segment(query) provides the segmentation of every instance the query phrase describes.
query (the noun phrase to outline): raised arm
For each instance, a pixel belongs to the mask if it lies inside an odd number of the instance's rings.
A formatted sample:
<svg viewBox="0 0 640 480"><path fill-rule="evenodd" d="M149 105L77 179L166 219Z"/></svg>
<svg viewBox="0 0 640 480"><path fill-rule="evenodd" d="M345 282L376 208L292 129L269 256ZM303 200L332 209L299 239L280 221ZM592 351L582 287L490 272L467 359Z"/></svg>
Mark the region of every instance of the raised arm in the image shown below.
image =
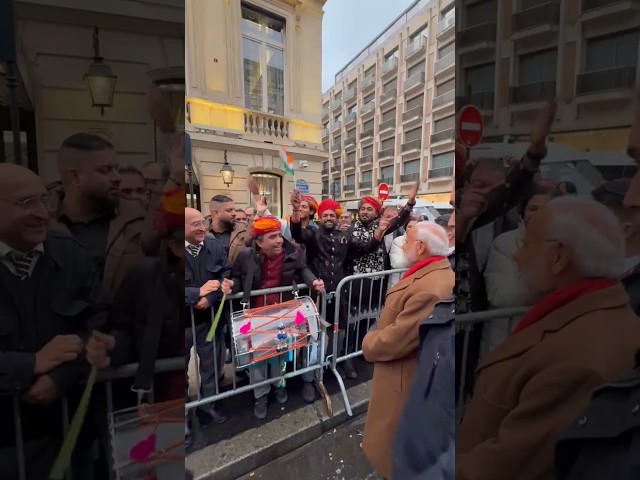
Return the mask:
<svg viewBox="0 0 640 480"><path fill-rule="evenodd" d="M308 249L315 250L316 244L316 236L314 231L310 229L303 229L301 224L300 209L301 198L300 193L295 189L291 195L292 214L289 223L292 239L298 243L303 245Z"/></svg>
<svg viewBox="0 0 640 480"><path fill-rule="evenodd" d="M348 246L348 258L355 259L363 256L367 254L376 252L383 242L384 237L387 233L390 222L383 218L380 221L379 226L373 237L370 241L358 241L351 237Z"/></svg>

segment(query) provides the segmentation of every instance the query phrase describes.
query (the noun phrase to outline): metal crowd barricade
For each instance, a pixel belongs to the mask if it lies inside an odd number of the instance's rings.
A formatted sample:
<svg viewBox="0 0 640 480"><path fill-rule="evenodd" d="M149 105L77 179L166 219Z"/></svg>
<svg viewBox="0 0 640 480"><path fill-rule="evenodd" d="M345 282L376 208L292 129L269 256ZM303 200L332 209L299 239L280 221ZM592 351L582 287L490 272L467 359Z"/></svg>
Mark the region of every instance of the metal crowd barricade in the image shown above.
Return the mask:
<svg viewBox="0 0 640 480"><path fill-rule="evenodd" d="M334 317L335 321L332 327L332 346L330 367L338 382L347 414L353 416L352 410L345 386L338 369L338 364L362 355L362 339L379 317L384 305L384 297L388 288L389 279L395 274L402 275L407 269L395 269L377 272L347 276L340 281L335 291L327 295L327 301L334 303ZM354 283L360 281L354 292ZM341 351L344 344L344 353ZM366 327L362 324L366 321ZM344 334L340 333L344 328ZM341 318L346 315L347 319Z"/></svg>
<svg viewBox="0 0 640 480"><path fill-rule="evenodd" d="M465 398L467 372L471 363L480 359L506 338L516 322L530 307L511 307L456 315L456 334L463 334L463 346L461 360L461 364L455 367L461 371L458 389L458 396L456 408L456 418L459 423L464 413L464 408L471 398ZM483 324L489 328L483 331L480 345L478 358L470 358L470 334L473 328L479 324Z"/></svg>
<svg viewBox="0 0 640 480"><path fill-rule="evenodd" d="M201 390L201 376L197 340L195 333L196 327L193 307L191 311L191 326L193 334L192 354L195 361L196 398L185 405L187 412L199 407L268 385L275 383L277 379L271 378L258 382L241 385L241 381L236 374L250 367L237 367L236 362L236 353L233 337L229 343L230 361L225 361L226 349L221 340L227 335L231 338L233 330L232 319L233 313L241 310L242 306L239 302L242 298L242 293L227 296L228 308L226 318L221 318L220 323L224 322L227 332L216 332L216 336L210 344L200 344L200 348L211 348L213 352L213 365L215 377L215 394L203 397ZM314 373L316 386L324 399L329 415L332 415L331 399L323 383L323 368L328 366L328 361L325 357L326 349L327 324L324 320L326 308L326 297L319 294L316 304L320 315L318 329L319 336L317 357L316 361L312 361L307 347L293 353L292 370L283 375L286 380L310 372ZM282 303L284 294L295 295L310 289L304 284L297 284L297 291L292 291L293 286L272 288L252 291L250 298L262 297L266 299L268 295L278 294ZM231 384L223 388L219 380L225 378L229 372L231 377ZM303 358L301 362L298 361L298 351ZM215 314L212 310L212 321ZM216 328L220 331L220 325ZM229 367L225 368L225 362Z"/></svg>
<svg viewBox="0 0 640 480"><path fill-rule="evenodd" d="M106 369L101 371L98 377L96 385L104 385L106 410L104 414L105 423L114 409L112 386L113 382L129 378L133 379L138 369L138 363L131 363L116 369ZM21 400L19 394L13 394L13 415L16 444L16 454L18 474L17 480L26 480L25 449L21 418ZM184 357L161 359L156 362L155 374L184 370ZM63 434L67 434L73 413L69 411L68 398L64 395L61 399L61 418L63 429ZM109 467L109 478L112 480L116 479L110 444L101 444L101 454L106 456ZM65 480L75 480L71 468L66 472ZM111 440L97 437L100 442ZM97 394L94 389L93 395ZM60 439L60 446L63 440Z"/></svg>

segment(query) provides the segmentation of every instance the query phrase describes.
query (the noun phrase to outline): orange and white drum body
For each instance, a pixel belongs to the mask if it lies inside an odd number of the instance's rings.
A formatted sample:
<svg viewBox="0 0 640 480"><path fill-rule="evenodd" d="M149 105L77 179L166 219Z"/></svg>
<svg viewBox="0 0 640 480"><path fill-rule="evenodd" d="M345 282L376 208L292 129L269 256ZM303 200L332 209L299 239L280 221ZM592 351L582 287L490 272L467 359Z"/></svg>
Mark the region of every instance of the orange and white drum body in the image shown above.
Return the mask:
<svg viewBox="0 0 640 480"><path fill-rule="evenodd" d="M310 297L304 296L286 302L234 312L232 316L232 336L234 343L236 368L240 369L307 346L318 342L320 327L319 314L316 305Z"/></svg>

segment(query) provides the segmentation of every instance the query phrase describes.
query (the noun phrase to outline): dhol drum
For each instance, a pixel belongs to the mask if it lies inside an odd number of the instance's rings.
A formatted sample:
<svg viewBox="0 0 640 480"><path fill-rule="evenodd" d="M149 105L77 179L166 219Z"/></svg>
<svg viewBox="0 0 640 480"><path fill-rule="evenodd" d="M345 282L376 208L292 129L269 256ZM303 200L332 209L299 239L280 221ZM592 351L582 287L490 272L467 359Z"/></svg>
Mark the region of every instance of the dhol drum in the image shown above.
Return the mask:
<svg viewBox="0 0 640 480"><path fill-rule="evenodd" d="M232 316L232 333L235 349L236 368L241 369L253 364L305 347L318 342L320 330L319 314L316 305L310 297L304 296L286 302L234 312Z"/></svg>

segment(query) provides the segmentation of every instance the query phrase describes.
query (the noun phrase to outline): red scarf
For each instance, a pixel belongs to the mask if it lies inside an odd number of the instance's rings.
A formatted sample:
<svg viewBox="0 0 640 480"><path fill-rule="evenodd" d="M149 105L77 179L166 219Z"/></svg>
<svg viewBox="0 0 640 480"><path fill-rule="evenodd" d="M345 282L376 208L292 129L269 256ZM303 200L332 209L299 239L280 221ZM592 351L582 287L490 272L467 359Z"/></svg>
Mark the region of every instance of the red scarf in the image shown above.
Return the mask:
<svg viewBox="0 0 640 480"><path fill-rule="evenodd" d="M520 320L511 333L512 335L536 323L554 311L571 302L586 295L612 286L616 284L617 280L606 278L586 278L574 284L559 290L553 292L547 295L534 305L528 313Z"/></svg>
<svg viewBox="0 0 640 480"><path fill-rule="evenodd" d="M437 262L441 260L445 260L445 257L439 256L432 256L420 261L415 264L403 275L402 280L412 275L423 268L429 265Z"/></svg>

